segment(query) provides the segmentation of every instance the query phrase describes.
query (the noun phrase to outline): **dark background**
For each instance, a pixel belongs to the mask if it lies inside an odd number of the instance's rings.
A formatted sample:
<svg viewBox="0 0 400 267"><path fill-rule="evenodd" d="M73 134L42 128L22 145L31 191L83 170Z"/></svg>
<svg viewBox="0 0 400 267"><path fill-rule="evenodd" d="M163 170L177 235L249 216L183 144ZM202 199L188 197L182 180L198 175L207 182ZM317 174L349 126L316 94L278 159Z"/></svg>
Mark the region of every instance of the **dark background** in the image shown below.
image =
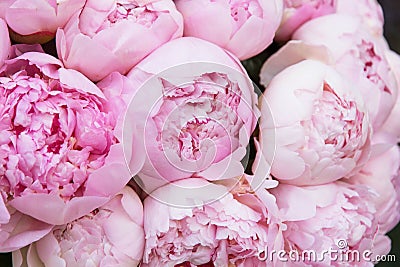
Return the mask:
<svg viewBox="0 0 400 267"><path fill-rule="evenodd" d="M385 17L384 33L389 43L390 47L398 53L400 53L400 13L399 15L400 9L400 1L396 0L377 0L383 8Z"/></svg>
<svg viewBox="0 0 400 267"><path fill-rule="evenodd" d="M400 1L399 0L377 0L382 6L384 10L385 20L385 36L387 39L392 50L394 50L400 54ZM388 262L380 263L376 266L381 267L396 267L400 266L400 223L396 228L392 230L389 234L392 240L392 249L390 253L396 255L396 262ZM246 68L253 71L250 71L250 75L254 81L258 81L258 71L255 71L260 68L263 62L269 55L273 51L277 49L273 46L259 56L245 62L244 63ZM0 253L0 267L7 267L12 266L11 261L11 253ZM357 0L347 0L350 1L359 1Z"/></svg>

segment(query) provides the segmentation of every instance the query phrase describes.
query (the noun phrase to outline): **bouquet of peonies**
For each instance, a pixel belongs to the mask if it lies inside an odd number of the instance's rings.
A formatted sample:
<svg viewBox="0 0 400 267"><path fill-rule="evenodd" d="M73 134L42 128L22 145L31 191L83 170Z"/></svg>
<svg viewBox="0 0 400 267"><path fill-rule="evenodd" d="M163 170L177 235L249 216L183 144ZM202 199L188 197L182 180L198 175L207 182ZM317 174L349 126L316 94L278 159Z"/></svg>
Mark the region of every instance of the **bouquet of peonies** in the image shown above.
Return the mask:
<svg viewBox="0 0 400 267"><path fill-rule="evenodd" d="M391 50L383 36L383 14L377 0L14 0L4 0L0 7L0 252L12 252L13 266L77 266L169 266L173 267L208 266L222 267L241 266L372 266L389 253L392 243L386 234L400 222L400 122L400 56ZM246 60L261 53L264 59L257 84L252 82L246 70L253 67L255 60Z"/></svg>

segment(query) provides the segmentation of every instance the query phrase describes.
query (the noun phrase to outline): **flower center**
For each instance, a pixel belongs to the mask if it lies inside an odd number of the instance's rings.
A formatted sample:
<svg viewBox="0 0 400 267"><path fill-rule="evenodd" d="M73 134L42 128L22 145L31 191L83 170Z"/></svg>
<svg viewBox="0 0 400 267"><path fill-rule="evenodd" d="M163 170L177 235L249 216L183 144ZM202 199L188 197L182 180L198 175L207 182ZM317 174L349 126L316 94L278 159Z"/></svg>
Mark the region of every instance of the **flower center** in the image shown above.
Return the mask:
<svg viewBox="0 0 400 267"><path fill-rule="evenodd" d="M91 213L60 228L54 230L53 234L59 244L60 248L59 256L67 261L67 265L76 266L84 266L87 262L88 258L95 263L96 266L99 265L103 258L107 255L113 254L111 252L112 246L105 236L104 230L101 222L107 219L110 215L111 211L100 209L96 209ZM74 255L74 257L70 257L69 255Z"/></svg>
<svg viewBox="0 0 400 267"><path fill-rule="evenodd" d="M229 81L227 75L216 73L202 75L191 84L177 87L165 84L163 100L159 111L153 118L156 123L159 134L158 139L160 150L168 149L172 149L180 158L194 161L199 160L202 156L201 151L207 151L210 146L216 146L218 152L214 162L217 162L231 153L232 150L237 148L237 144L232 141L238 138L239 130L243 123L238 120L237 109L240 102L241 93L237 84Z"/></svg>
<svg viewBox="0 0 400 267"><path fill-rule="evenodd" d="M158 18L158 12L151 11L146 7L140 7L132 3L117 3L116 7L108 16L108 24L114 24L119 22L123 20L129 20L137 23L149 28L153 25L154 21ZM111 25L106 25L109 26ZM105 28L107 27L102 27Z"/></svg>
<svg viewBox="0 0 400 267"><path fill-rule="evenodd" d="M179 136L180 156L190 160L197 160L201 157L200 146L200 142L203 138L207 137L210 132L212 133L215 123L211 122L209 118L206 118L202 120L198 118L194 118L194 119L188 122L181 130Z"/></svg>
<svg viewBox="0 0 400 267"><path fill-rule="evenodd" d="M236 0L230 0L229 5L230 3L231 11L231 15L233 19L234 32L241 28L244 23L252 16L257 16L261 18L263 14L262 9L258 2L259 1L252 0L254 1Z"/></svg>
<svg viewBox="0 0 400 267"><path fill-rule="evenodd" d="M325 145L334 146L336 150L341 152L340 154L346 155L348 156L354 154L357 149L363 145L363 141L362 136L364 113L358 110L356 102L349 99L341 99L328 84L324 83L323 97L315 102L315 111L312 117L313 126L317 131L322 139Z"/></svg>

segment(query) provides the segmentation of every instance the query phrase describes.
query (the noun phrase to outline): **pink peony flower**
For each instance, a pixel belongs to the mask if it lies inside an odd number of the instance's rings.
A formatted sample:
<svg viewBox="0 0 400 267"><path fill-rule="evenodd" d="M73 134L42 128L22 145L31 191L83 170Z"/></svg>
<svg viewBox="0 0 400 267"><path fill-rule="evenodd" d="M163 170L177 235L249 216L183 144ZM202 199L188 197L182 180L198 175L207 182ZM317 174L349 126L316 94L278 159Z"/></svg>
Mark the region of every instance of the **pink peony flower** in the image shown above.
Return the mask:
<svg viewBox="0 0 400 267"><path fill-rule="evenodd" d="M375 216L379 226L379 231L383 234L388 232L400 222L400 191L398 191L400 183L400 152L397 144L390 143L389 146L390 148L382 153L374 156L368 161L359 173L349 179L352 184L362 184L368 186L373 190L377 192L378 197L373 199L377 212Z"/></svg>
<svg viewBox="0 0 400 267"><path fill-rule="evenodd" d="M313 255L308 253L309 257L301 258L301 262L293 262L288 266L345 266L373 266L373 264L363 257L364 251L369 250L375 255L384 255L390 251L390 243L388 238L377 232L378 226L374 223L375 209L372 199L376 198L375 193L362 186L355 186L340 182L321 185L300 187L282 184L269 191L276 197L278 206L281 210L283 220L287 227L283 234L285 241L285 250L293 254L297 251L299 256L308 254L301 254L305 251L313 251ZM360 261L355 258L347 258L341 256L347 251L358 251ZM336 254L328 254L323 251L336 250ZM375 259L371 255L370 260Z"/></svg>
<svg viewBox="0 0 400 267"><path fill-rule="evenodd" d="M237 200L224 186L209 183L205 180L197 178L191 178L175 182L158 189L144 200L144 225L146 242L143 262L143 266L174 266L182 263L189 262L194 265L201 265L211 262L216 266L265 266L258 258L259 253L264 251L267 246L272 249L281 249L281 231L276 218L269 212L269 208L276 209L276 202L271 202L272 207L262 207L261 202L257 200L255 196L248 194L243 194ZM167 200L167 202L161 202L160 199ZM247 207L247 203L253 205Z"/></svg>
<svg viewBox="0 0 400 267"><path fill-rule="evenodd" d="M124 74L156 48L171 40L182 36L183 30L182 16L176 9L172 0L149 1L139 1L109 0L105 1L88 0L81 13L76 13L64 28L57 31L57 52L66 67L78 70L94 81L98 81L114 71Z"/></svg>
<svg viewBox="0 0 400 267"><path fill-rule="evenodd" d="M385 55L386 50L378 38L377 40L365 30L364 23L361 19L339 14L335 14L317 18L308 22L294 33L293 39L301 40L308 44L326 47L329 51L331 59L329 63L334 66L336 70L349 79L350 79L357 91L361 92L363 96L370 115L371 121L375 130L379 129L388 116L393 107L397 97L398 90L394 74Z"/></svg>
<svg viewBox="0 0 400 267"><path fill-rule="evenodd" d="M275 39L279 41L286 41L290 39L292 34L304 23L315 18L329 14L335 13L338 0L284 0L283 18L276 34Z"/></svg>
<svg viewBox="0 0 400 267"><path fill-rule="evenodd" d="M138 92L130 106L128 118L132 120L143 121L145 146L147 157L144 167L139 175L145 185L147 192L168 182L194 176L215 180L234 177L243 174L243 167L240 162L246 154L245 149L258 117L258 110L256 106L256 96L249 78L239 62L220 48L210 43L194 38L182 38L169 43L158 49L130 72L128 76L133 81L139 78L143 80L138 86Z"/></svg>
<svg viewBox="0 0 400 267"><path fill-rule="evenodd" d="M0 5L0 17L4 18L11 29L11 35L14 41L25 43L44 43L54 38L57 28L64 26L73 14L83 7L85 0L4 0Z"/></svg>
<svg viewBox="0 0 400 267"><path fill-rule="evenodd" d="M108 100L99 88L77 71L63 68L61 62L45 53L27 52L18 57L7 61L0 71L0 109L2 115L0 121L0 177L1 197L5 204L33 217L51 224L62 224L80 217L103 204L126 184L132 175L126 165L122 146L117 135L116 127L122 107L113 107L113 99ZM140 162L132 161L129 166L131 171L136 172L141 168Z"/></svg>
<svg viewBox="0 0 400 267"><path fill-rule="evenodd" d="M400 122L399 118L400 114L400 93L398 92L393 108L384 123L381 130L387 132L396 136L399 142L400 140ZM394 73L398 87L399 89L400 87L400 55L393 51L387 50L386 53L387 58L390 66Z"/></svg>
<svg viewBox="0 0 400 267"><path fill-rule="evenodd" d="M10 42L9 35L6 23L0 17L0 67L2 66L4 62L7 58L8 57L11 43Z"/></svg>
<svg viewBox="0 0 400 267"><path fill-rule="evenodd" d="M217 46L205 41L196 38L186 37L169 42L158 49L129 72L128 78L136 84L137 91L128 109L127 121L142 122L143 131L137 138L143 139L146 152L146 160L144 166L139 175L146 191L150 192L156 188L168 182L190 177L206 177L211 180L231 178L243 174L243 167L240 161L244 158L249 139L255 127L259 112L256 106L257 98L252 85L244 69L236 59ZM131 132L129 124L124 130Z"/></svg>
<svg viewBox="0 0 400 267"><path fill-rule="evenodd" d="M358 18L362 20L363 26L366 29L370 31L370 33L377 37L383 36L383 29L384 19L382 7L380 5L377 0L362 0L356 1L340 0L336 0L337 4L336 13L343 14L347 14Z"/></svg>
<svg viewBox="0 0 400 267"><path fill-rule="evenodd" d="M282 0L220 0L216 1L208 0L176 0L175 2L179 11L181 12L184 18L184 35L196 37L212 42L231 52L242 60L249 58L259 53L272 43L273 38L281 20L282 14Z"/></svg>
<svg viewBox="0 0 400 267"><path fill-rule="evenodd" d="M275 178L288 183L305 185L324 184L352 174L359 169L368 158L370 145L370 137L371 131L368 116L360 95L353 91L349 83L331 67L320 62L312 60L304 60L285 69L276 75L269 84L264 93L265 101L268 105L263 104L261 109L260 136L261 153L270 145L270 135L276 135L276 149L274 157L266 156L267 161L271 164L271 173Z"/></svg>
<svg viewBox="0 0 400 267"><path fill-rule="evenodd" d="M50 266L138 266L143 254L144 246L143 213L143 207L139 198L133 190L128 187L126 187L106 204L84 216L65 225L57 226L53 228L51 232L41 239L23 250L13 252L13 266L26 266L31 267Z"/></svg>

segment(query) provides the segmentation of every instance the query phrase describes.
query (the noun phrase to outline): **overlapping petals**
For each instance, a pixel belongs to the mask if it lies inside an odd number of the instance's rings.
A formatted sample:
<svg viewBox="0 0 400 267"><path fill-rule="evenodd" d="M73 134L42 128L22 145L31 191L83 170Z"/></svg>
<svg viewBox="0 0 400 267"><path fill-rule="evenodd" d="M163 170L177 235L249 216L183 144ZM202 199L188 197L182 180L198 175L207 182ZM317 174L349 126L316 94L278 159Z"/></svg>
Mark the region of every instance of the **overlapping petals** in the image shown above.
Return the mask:
<svg viewBox="0 0 400 267"><path fill-rule="evenodd" d="M51 225L35 219L18 211L10 206L6 207L5 203L0 199L0 251L1 253L17 250L34 242L38 240L43 237L50 232L53 226Z"/></svg>
<svg viewBox="0 0 400 267"><path fill-rule="evenodd" d="M300 0L302 1L285 0L282 22L276 34L275 39L279 41L286 41L290 40L294 32L305 23L319 17L331 14L346 14L363 21L363 27L373 35L379 38L383 33L383 25L384 19L382 9L378 2L374 0L349 1L345 0Z"/></svg>
<svg viewBox="0 0 400 267"><path fill-rule="evenodd" d="M59 27L63 27L74 13L80 10L86 1L83 0L6 0L0 4L0 17L4 18L11 30L13 41L27 43L44 43L50 40L54 37L56 32Z"/></svg>
<svg viewBox="0 0 400 267"><path fill-rule="evenodd" d="M285 41L289 40L294 31L300 27L304 23L317 17L329 14L335 13L336 10L337 0L304 0L298 1L288 0L284 0L283 17L275 38L280 41Z"/></svg>
<svg viewBox="0 0 400 267"><path fill-rule="evenodd" d="M51 232L41 239L23 250L15 251L13 255L13 260L14 266L26 266L30 267L49 266L138 266L143 254L144 246L143 213L143 207L141 201L133 190L128 187L126 187L106 204L84 216L67 224L54 227Z"/></svg>

